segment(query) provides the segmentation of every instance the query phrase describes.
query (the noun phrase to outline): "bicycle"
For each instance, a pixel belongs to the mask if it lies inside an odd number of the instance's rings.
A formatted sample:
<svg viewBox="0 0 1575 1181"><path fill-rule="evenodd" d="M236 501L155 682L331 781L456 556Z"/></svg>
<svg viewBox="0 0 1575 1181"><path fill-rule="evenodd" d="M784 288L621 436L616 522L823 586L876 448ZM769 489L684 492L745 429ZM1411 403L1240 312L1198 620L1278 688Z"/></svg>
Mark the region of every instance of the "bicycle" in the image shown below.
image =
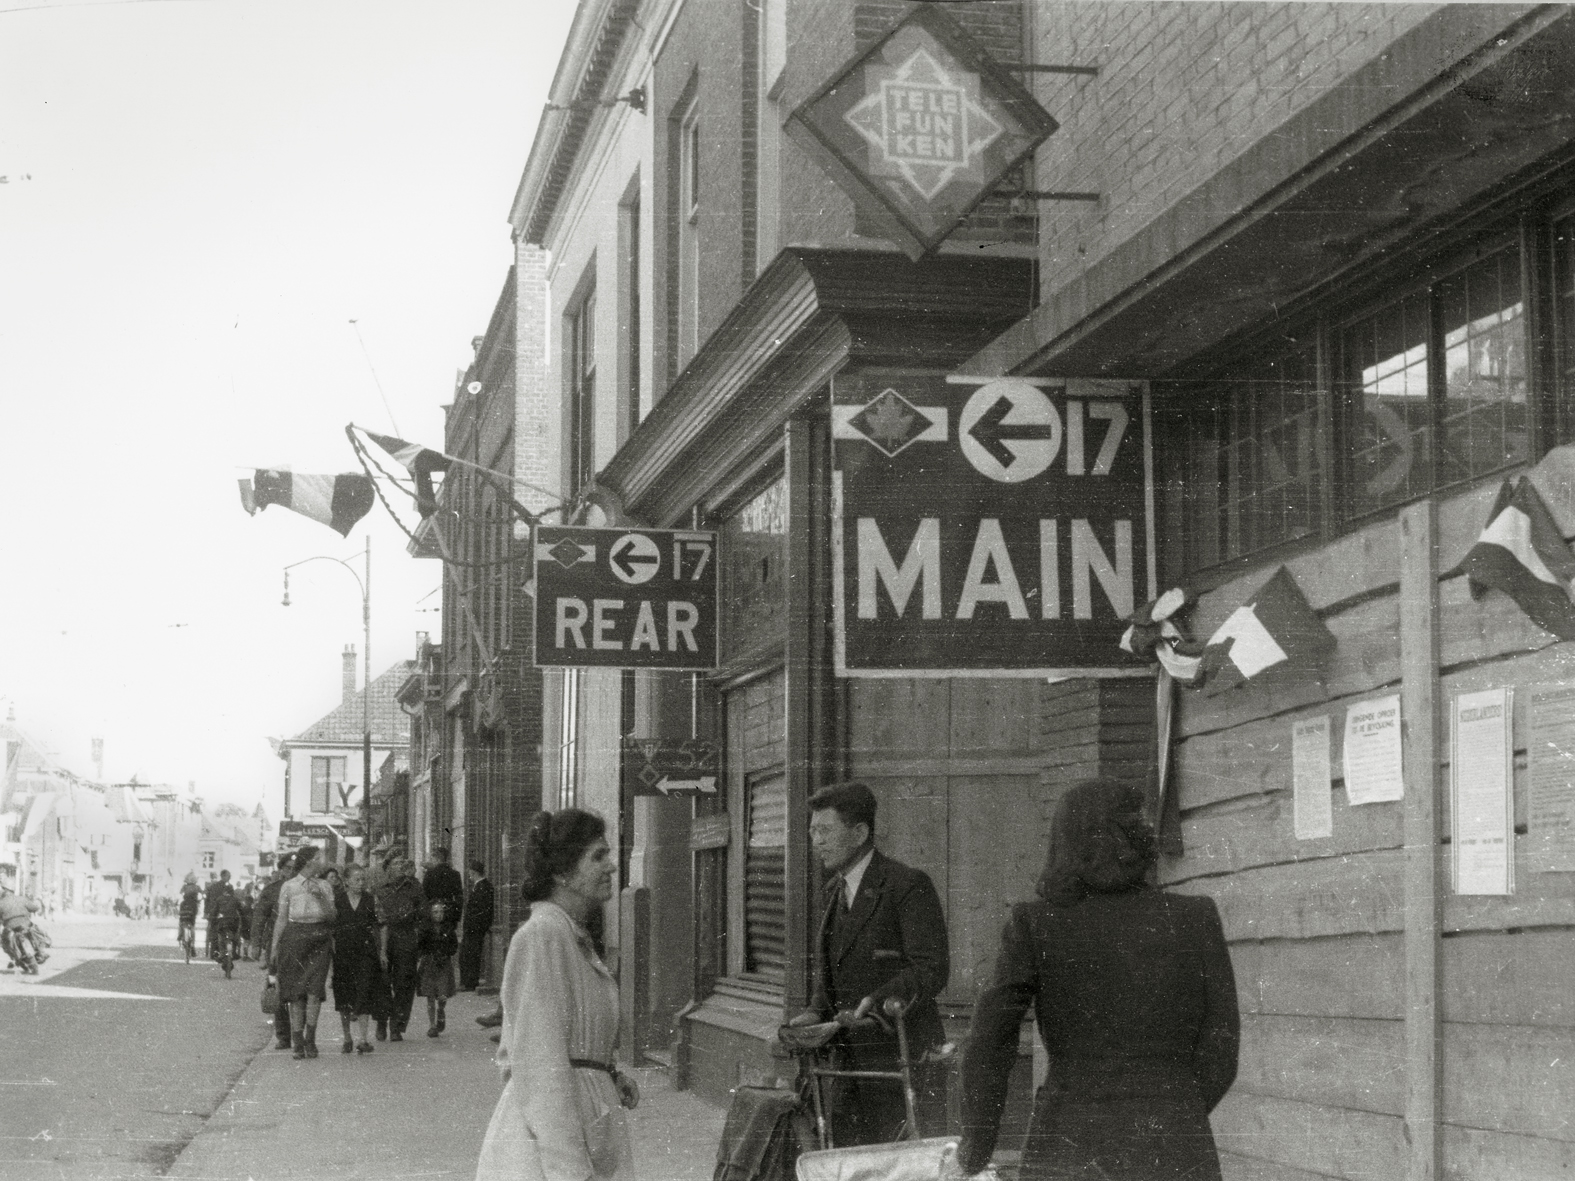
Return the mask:
<svg viewBox="0 0 1575 1181"><path fill-rule="evenodd" d="M178 939L184 951L185 957L185 962L189 965L195 954L195 920L182 918L179 924Z"/></svg>

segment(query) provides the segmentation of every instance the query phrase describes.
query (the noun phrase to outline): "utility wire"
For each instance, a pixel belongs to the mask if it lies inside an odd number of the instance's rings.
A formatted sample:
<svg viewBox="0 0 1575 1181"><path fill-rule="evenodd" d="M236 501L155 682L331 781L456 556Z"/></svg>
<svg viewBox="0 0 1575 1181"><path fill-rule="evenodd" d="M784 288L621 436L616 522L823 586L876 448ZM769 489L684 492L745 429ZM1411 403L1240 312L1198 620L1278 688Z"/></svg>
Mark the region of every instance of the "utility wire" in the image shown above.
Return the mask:
<svg viewBox="0 0 1575 1181"><path fill-rule="evenodd" d="M396 436L402 436L402 432L399 427L387 398L379 377L361 333L356 319L352 318L348 321L356 336L373 378Z"/></svg>

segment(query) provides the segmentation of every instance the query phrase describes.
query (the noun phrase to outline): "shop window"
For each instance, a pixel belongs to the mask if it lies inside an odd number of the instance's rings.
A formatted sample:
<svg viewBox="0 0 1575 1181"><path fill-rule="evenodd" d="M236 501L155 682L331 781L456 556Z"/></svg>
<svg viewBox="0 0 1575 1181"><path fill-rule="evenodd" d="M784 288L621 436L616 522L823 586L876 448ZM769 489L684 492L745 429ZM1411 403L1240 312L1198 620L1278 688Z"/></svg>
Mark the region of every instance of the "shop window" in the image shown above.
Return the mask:
<svg viewBox="0 0 1575 1181"><path fill-rule="evenodd" d="M1448 278L1438 288L1444 356L1443 424L1440 452L1441 484L1469 479L1527 459L1531 450L1526 338L1518 251L1505 250Z"/></svg>
<svg viewBox="0 0 1575 1181"><path fill-rule="evenodd" d="M569 668L561 672L559 772L559 808L576 807L578 800L579 763L578 754L580 693L581 685L581 669Z"/></svg>
<svg viewBox="0 0 1575 1181"><path fill-rule="evenodd" d="M333 810L337 796L345 781L346 757L336 757L314 756L311 761L310 808L312 812L325 813Z"/></svg>
<svg viewBox="0 0 1575 1181"><path fill-rule="evenodd" d="M1319 531L1327 451L1326 401L1317 384L1317 349L1310 344L1231 374L1230 378L1187 391L1188 403L1204 409L1191 411L1186 421L1179 487L1185 490L1186 524L1194 566L1209 566Z"/></svg>
<svg viewBox="0 0 1575 1181"><path fill-rule="evenodd" d="M1352 515L1402 503L1426 492L1432 487L1432 411L1428 387L1428 300L1418 294L1395 303L1349 326L1342 335L1342 352L1346 365L1346 386L1355 393L1352 420L1351 483Z"/></svg>
<svg viewBox="0 0 1575 1181"><path fill-rule="evenodd" d="M1527 378L1527 344L1518 246L1496 251L1343 327L1338 343L1342 360L1342 383L1350 413L1352 444L1347 517L1357 517L1528 460L1531 448L1530 393Z"/></svg>
<svg viewBox="0 0 1575 1181"><path fill-rule="evenodd" d="M1556 365L1559 396L1555 399L1554 432L1556 442L1568 442L1575 438L1575 218L1567 218L1555 226L1553 236L1554 260L1554 280L1557 304L1554 329L1556 341Z"/></svg>
<svg viewBox="0 0 1575 1181"><path fill-rule="evenodd" d="M764 648L779 648L785 638L787 530L787 484L779 477L724 520L721 531L722 584L721 588L722 650L724 663L734 662Z"/></svg>
<svg viewBox="0 0 1575 1181"><path fill-rule="evenodd" d="M786 777L779 769L770 774L751 776L747 784L747 830L744 854L744 928L743 971L780 985L784 982L786 925L785 908L785 857L787 834Z"/></svg>
<svg viewBox="0 0 1575 1181"><path fill-rule="evenodd" d="M1186 536L1186 570L1198 570L1247 556L1299 538L1326 536L1341 524L1531 460L1536 403L1529 377L1528 341L1519 246L1510 244L1447 269L1327 329L1313 327L1267 361L1243 360L1204 382L1177 387L1171 440L1180 444L1165 460L1173 499L1167 516ZM1565 277L1559 313L1565 341L1575 339L1575 284ZM1575 349L1564 347L1563 372L1575 377ZM1570 263L1575 264L1575 246L1560 238Z"/></svg>

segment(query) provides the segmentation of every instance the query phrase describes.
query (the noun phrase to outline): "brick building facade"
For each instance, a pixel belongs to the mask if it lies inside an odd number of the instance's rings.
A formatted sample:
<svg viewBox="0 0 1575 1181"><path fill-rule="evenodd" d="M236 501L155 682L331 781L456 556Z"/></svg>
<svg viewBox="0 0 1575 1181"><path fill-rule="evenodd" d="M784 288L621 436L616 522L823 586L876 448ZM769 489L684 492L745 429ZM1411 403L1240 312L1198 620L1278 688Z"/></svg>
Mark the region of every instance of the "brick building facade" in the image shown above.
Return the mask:
<svg viewBox="0 0 1575 1181"><path fill-rule="evenodd" d="M627 895L606 917L631 1024L626 1052L673 1053L680 1078L720 1102L736 1084L784 1077L771 1035L806 996L818 882L807 853L805 799L823 782L857 776L881 798L881 846L933 876L947 911L954 965L942 1007L959 1035L992 961L1006 904L1030 894L1059 792L1090 774L1151 775L1153 680L837 678L830 650L830 385L863 370L1146 380L1153 389L1161 574L1202 595L1190 626L1205 635L1284 563L1338 640L1326 681L1177 697L1171 786L1181 838L1160 868L1163 888L1214 894L1224 913L1245 1014L1241 1078L1213 1120L1230 1178L1551 1177L1575 1161L1561 1115L1575 1098L1570 1016L1557 984L1572 962L1569 874L1524 868L1517 897L1462 900L1442 880L1442 702L1460 687L1566 678L1568 654L1504 605L1437 578L1474 535L1498 482L1571 438L1575 253L1570 10L1530 6L1010 2L945 5L1060 123L1014 188L1097 193L1095 201L1043 201L998 191L928 259L912 263L782 131L789 115L912 6L887 0L584 0L510 214L516 244L512 468L575 523L716 529L722 537L723 659L713 675L550 671L520 678L523 726L539 725L539 753L499 822L500 843L536 806L589 805L609 817ZM1352 807L1334 778L1335 836L1297 842L1288 831L1290 723L1399 691L1409 717L1406 802ZM724 767L715 798L627 799L619 789L619 738L628 734L713 740ZM475 449L479 410L457 399L450 445ZM1041 1068L1024 1033L1020 1098Z"/></svg>

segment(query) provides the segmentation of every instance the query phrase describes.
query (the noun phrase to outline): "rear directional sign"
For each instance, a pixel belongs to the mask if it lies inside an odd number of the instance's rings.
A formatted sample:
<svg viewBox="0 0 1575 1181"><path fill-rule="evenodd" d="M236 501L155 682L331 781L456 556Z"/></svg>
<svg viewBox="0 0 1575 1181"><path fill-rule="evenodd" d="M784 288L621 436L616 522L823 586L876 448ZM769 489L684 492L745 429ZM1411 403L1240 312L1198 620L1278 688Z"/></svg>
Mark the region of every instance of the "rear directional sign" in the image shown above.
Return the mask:
<svg viewBox="0 0 1575 1181"><path fill-rule="evenodd" d="M689 530L610 529L538 525L535 538L535 664L544 667L600 667L707 670L716 666L718 637L715 533Z"/></svg>

